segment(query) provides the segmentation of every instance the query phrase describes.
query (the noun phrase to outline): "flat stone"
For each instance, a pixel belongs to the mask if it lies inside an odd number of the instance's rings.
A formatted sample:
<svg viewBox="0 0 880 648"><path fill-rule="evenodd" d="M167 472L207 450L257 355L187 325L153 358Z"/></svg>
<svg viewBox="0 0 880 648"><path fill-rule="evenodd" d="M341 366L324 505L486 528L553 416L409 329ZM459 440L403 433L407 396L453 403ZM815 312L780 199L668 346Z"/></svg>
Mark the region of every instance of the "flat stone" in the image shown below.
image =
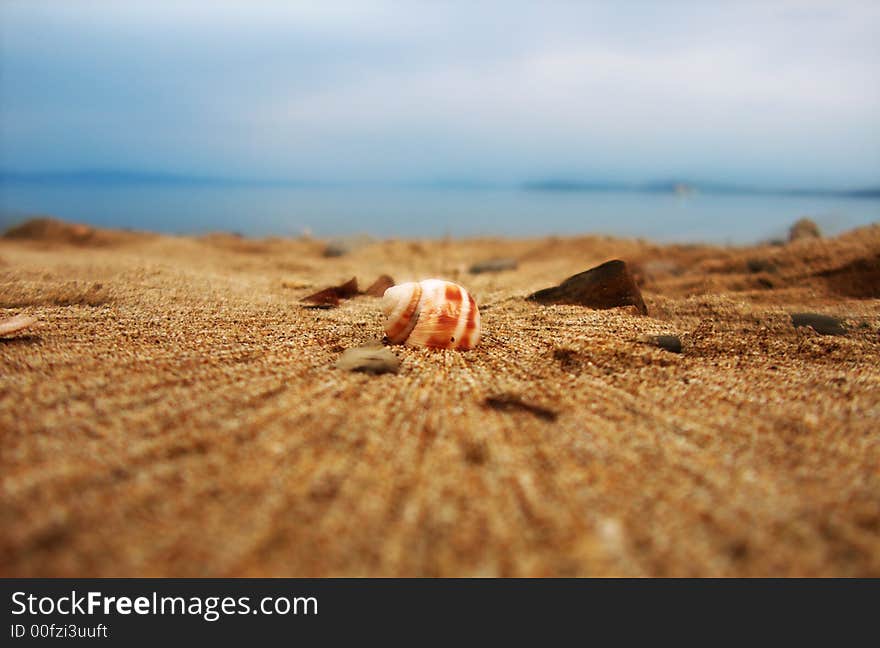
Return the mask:
<svg viewBox="0 0 880 648"><path fill-rule="evenodd" d="M388 275L383 274L372 284L367 288L364 294L375 297L383 297L386 290L395 285L394 279Z"/></svg>
<svg viewBox="0 0 880 648"><path fill-rule="evenodd" d="M395 373L399 371L400 362L398 357L388 349L377 345L366 345L345 350L338 359L335 365L337 369L375 374Z"/></svg>
<svg viewBox="0 0 880 648"><path fill-rule="evenodd" d="M327 308L333 307L338 305L341 299L349 298L359 294L356 276L349 280L349 281L339 285L321 290L305 297L301 301L308 302L317 306Z"/></svg>
<svg viewBox="0 0 880 648"><path fill-rule="evenodd" d="M790 317L795 328L802 327L811 327L818 333L824 335L846 335L846 329L841 320L832 316L814 313L804 312L806 313L792 313Z"/></svg>
<svg viewBox="0 0 880 648"><path fill-rule="evenodd" d="M647 344L653 345L673 353L682 353L682 346L681 339L675 335L664 334L662 335L651 335L643 337L640 341Z"/></svg>
<svg viewBox="0 0 880 648"><path fill-rule="evenodd" d="M647 315L648 311L638 287L628 269L626 263L620 260L611 260L591 269L568 278L558 286L541 290L527 296L528 300L546 304L566 304L581 305L597 309L606 309L634 305L642 315Z"/></svg>
<svg viewBox="0 0 880 648"><path fill-rule="evenodd" d="M498 272L517 269L518 263L516 259L506 258L494 258L475 263L470 267L469 272L475 274L494 272Z"/></svg>

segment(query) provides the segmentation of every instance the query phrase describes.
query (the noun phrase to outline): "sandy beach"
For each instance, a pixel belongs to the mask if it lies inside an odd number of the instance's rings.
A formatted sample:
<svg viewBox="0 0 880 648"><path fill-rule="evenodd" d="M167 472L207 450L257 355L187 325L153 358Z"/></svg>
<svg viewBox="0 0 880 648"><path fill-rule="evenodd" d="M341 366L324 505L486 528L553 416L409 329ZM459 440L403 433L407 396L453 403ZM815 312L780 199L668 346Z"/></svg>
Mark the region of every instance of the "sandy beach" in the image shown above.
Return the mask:
<svg viewBox="0 0 880 648"><path fill-rule="evenodd" d="M363 240L341 256L325 256L326 240L248 239L229 234L177 237L47 222L18 228L0 239L0 320L25 315L38 323L0 339L0 576L880 576L880 224L825 238L734 248L590 237L513 240ZM356 277L362 290L384 273L399 282L439 276L460 283L477 299L484 327L480 346L466 352L387 347L401 360L398 374L368 375L334 367L343 350L383 339L381 300L366 295L342 300L336 308L310 308L301 298ZM610 259L623 259L640 285L648 316L631 307L604 310L527 302L524 297ZM792 312L831 314L844 322L845 335L826 335L792 324ZM470 265L491 258L515 259L516 269L473 274ZM645 335L678 335L681 354L644 342Z"/></svg>

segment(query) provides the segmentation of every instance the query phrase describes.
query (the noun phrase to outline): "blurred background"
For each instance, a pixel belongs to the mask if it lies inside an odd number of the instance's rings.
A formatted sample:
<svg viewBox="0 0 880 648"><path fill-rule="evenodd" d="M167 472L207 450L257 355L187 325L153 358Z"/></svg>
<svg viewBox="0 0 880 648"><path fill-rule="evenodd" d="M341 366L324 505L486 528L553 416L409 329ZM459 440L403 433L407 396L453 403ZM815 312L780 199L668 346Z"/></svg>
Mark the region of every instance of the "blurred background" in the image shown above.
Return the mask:
<svg viewBox="0 0 880 648"><path fill-rule="evenodd" d="M745 243L781 236L792 220L808 215L830 234L880 219L880 2L449 2L128 2L5 0L0 5L0 226L40 213L96 225L186 233L225 230L251 235L339 235L356 232L399 237L602 233L664 240Z"/></svg>

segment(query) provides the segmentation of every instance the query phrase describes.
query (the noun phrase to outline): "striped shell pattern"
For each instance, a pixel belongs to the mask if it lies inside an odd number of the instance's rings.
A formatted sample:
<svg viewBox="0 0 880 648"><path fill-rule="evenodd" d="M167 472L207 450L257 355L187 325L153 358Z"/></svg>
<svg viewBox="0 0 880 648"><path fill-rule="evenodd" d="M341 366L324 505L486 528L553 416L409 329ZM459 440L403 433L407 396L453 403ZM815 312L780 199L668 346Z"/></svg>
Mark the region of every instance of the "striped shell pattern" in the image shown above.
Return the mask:
<svg viewBox="0 0 880 648"><path fill-rule="evenodd" d="M391 343L438 348L467 350L477 346L481 335L480 316L476 303L464 288L454 283L436 279L429 279L418 282L411 282L393 286L387 289L383 298L383 309L386 316L385 327L386 336Z"/></svg>

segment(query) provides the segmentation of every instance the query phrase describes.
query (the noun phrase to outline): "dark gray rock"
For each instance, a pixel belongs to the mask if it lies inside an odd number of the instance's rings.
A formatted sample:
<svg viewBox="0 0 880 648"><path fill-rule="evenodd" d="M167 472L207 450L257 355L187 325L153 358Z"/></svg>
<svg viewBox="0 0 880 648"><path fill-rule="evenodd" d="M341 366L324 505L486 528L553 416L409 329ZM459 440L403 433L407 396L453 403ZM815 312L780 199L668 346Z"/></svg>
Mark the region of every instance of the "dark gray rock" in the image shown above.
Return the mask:
<svg viewBox="0 0 880 648"><path fill-rule="evenodd" d="M802 327L811 327L818 333L824 335L846 335L846 329L841 320L832 316L814 313L804 312L806 313L792 313L790 317L795 328Z"/></svg>
<svg viewBox="0 0 880 648"><path fill-rule="evenodd" d="M366 345L345 350L335 364L336 368L343 370L375 374L392 373L398 373L400 365L399 358L389 350L379 345Z"/></svg>
<svg viewBox="0 0 880 648"><path fill-rule="evenodd" d="M631 305L636 307L642 315L647 315L648 311L638 287L625 262L618 260L612 260L591 269L568 278L558 286L538 291L527 297L528 300L546 304L566 304L581 305L597 309L606 309Z"/></svg>
<svg viewBox="0 0 880 648"><path fill-rule="evenodd" d="M494 272L498 272L517 269L518 263L516 259L506 258L495 258L475 263L470 267L469 272L475 274Z"/></svg>
<svg viewBox="0 0 880 648"><path fill-rule="evenodd" d="M653 345L673 353L682 353L682 346L681 339L675 335L663 334L665 335L654 335L646 336L641 339L642 342Z"/></svg>
<svg viewBox="0 0 880 648"><path fill-rule="evenodd" d="M344 256L353 252L362 247L372 244L375 240L371 236L364 234L359 234L329 240L323 252L323 256L329 258Z"/></svg>

